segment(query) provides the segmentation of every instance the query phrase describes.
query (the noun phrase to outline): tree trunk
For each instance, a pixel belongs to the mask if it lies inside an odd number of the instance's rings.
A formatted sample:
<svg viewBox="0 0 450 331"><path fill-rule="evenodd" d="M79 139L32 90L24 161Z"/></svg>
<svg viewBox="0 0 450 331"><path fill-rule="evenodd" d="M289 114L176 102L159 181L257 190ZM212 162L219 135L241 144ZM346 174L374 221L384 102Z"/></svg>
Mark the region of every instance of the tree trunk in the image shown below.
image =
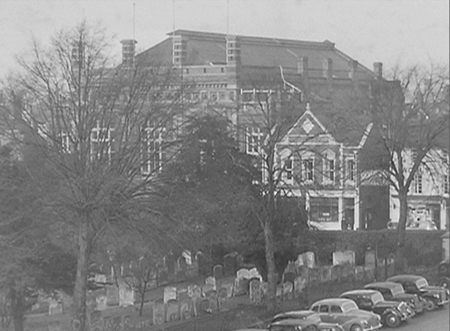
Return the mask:
<svg viewBox="0 0 450 331"><path fill-rule="evenodd" d="M90 241L91 239L89 233L89 219L88 215L84 215L79 226L78 243L78 253L76 277L73 299L72 316L72 331L87 331L86 322L87 318L86 313L86 298L88 275L88 271L90 252Z"/></svg>
<svg viewBox="0 0 450 331"><path fill-rule="evenodd" d="M25 315L26 307L24 295L22 290L17 290L13 288L13 289L10 290L11 308L13 317L14 329L16 331L23 331L24 329Z"/></svg>
<svg viewBox="0 0 450 331"><path fill-rule="evenodd" d="M397 230L397 245L395 257L395 262L394 266L396 275L405 271L406 263L404 256L406 233L407 211L408 206L407 203L407 191L403 191L399 192L400 213L398 225Z"/></svg>
<svg viewBox="0 0 450 331"><path fill-rule="evenodd" d="M277 284L278 278L275 264L274 249L274 242L272 229L270 221L266 221L264 228L265 244L265 252L267 269L268 285L268 293L267 310L270 312L275 312L277 307L277 301L276 294Z"/></svg>

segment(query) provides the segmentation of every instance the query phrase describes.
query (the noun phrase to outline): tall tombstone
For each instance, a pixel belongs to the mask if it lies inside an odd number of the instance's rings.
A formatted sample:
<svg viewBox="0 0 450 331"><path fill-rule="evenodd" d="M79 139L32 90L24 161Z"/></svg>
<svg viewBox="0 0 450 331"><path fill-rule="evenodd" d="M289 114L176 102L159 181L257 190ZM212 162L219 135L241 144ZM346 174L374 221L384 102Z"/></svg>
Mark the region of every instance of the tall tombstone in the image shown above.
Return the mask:
<svg viewBox="0 0 450 331"><path fill-rule="evenodd" d="M176 287L166 286L168 287L164 287L163 299L164 303L168 303L171 300L176 300L177 298L177 289Z"/></svg>
<svg viewBox="0 0 450 331"><path fill-rule="evenodd" d="M306 278L301 276L297 276L294 281L294 295L296 298L300 297L300 295L305 288L307 283L307 279Z"/></svg>
<svg viewBox="0 0 450 331"><path fill-rule="evenodd" d="M375 268L376 264L376 260L375 251L373 250L367 250L365 253L365 263L364 267L367 269L371 269Z"/></svg>
<svg viewBox="0 0 450 331"><path fill-rule="evenodd" d="M187 298L183 298L185 299L181 299L179 303L180 307L180 319L183 320L187 320L191 318L193 313L193 308L192 301Z"/></svg>
<svg viewBox="0 0 450 331"><path fill-rule="evenodd" d="M51 315L60 315L63 313L62 304L62 303L57 300L55 300L51 299L49 305L49 310L48 314Z"/></svg>
<svg viewBox="0 0 450 331"><path fill-rule="evenodd" d="M234 276L237 270L237 263L236 258L238 254L237 252L233 252L225 255L223 259L224 261L224 265L223 272L225 277L232 276Z"/></svg>
<svg viewBox="0 0 450 331"><path fill-rule="evenodd" d="M107 309L107 296L104 294L102 294L98 296L95 298L96 307L96 310L102 311Z"/></svg>
<svg viewBox="0 0 450 331"><path fill-rule="evenodd" d="M198 252L196 256L196 259L198 264L198 268L199 274L206 276L209 276L211 273L211 261L209 257L203 253L202 252Z"/></svg>
<svg viewBox="0 0 450 331"><path fill-rule="evenodd" d="M253 304L257 304L261 303L262 299L261 290L261 282L259 279L255 278L250 281L249 291L250 293L250 299Z"/></svg>
<svg viewBox="0 0 450 331"><path fill-rule="evenodd" d="M119 290L118 286L114 285L110 285L112 286L108 286L106 292L107 298L107 302L108 306L118 305L119 303Z"/></svg>
<svg viewBox="0 0 450 331"><path fill-rule="evenodd" d="M315 258L314 252L310 252L310 251L302 254L303 256L303 260L305 265L309 268L314 268L316 267Z"/></svg>
<svg viewBox="0 0 450 331"><path fill-rule="evenodd" d="M164 300L158 300L154 302L153 307L153 323L156 325L161 325L165 323L166 318L165 305L163 301Z"/></svg>
<svg viewBox="0 0 450 331"><path fill-rule="evenodd" d="M135 292L133 288L126 283L124 282L119 282L119 306L122 307L127 307L132 306L134 305L135 297Z"/></svg>
<svg viewBox="0 0 450 331"><path fill-rule="evenodd" d="M224 277L223 266L221 265L215 265L213 269L213 277L217 280L222 279Z"/></svg>
<svg viewBox="0 0 450 331"><path fill-rule="evenodd" d="M248 294L249 284L249 279L247 278L237 277L235 280L234 287L234 291L233 295L236 296L241 296L246 295Z"/></svg>
<svg viewBox="0 0 450 331"><path fill-rule="evenodd" d="M170 299L166 304L166 322L171 322L180 320L179 319L179 304L177 300L175 299Z"/></svg>

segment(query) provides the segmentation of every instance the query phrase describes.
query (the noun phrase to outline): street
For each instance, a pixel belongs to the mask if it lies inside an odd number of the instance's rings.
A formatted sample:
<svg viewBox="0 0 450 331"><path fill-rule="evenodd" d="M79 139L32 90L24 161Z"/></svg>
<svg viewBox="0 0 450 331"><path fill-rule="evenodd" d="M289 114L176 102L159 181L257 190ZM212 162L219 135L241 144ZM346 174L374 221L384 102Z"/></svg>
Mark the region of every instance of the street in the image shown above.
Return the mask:
<svg viewBox="0 0 450 331"><path fill-rule="evenodd" d="M402 331L448 331L450 328L449 306L446 304L443 309L437 311L431 312L426 312L423 316L419 316L411 319L406 323L400 326L397 330Z"/></svg>

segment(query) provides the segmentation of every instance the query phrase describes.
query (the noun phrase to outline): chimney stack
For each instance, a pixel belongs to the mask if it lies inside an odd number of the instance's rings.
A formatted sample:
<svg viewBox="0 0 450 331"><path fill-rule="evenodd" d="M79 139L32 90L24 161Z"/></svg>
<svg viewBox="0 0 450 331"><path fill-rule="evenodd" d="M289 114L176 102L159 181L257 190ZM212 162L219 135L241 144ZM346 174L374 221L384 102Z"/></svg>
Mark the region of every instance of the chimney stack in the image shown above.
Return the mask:
<svg viewBox="0 0 450 331"><path fill-rule="evenodd" d="M175 35L172 37L173 51L173 65L176 66L181 66L185 64L186 63L187 55L187 42L185 38L182 37L184 36L179 35Z"/></svg>
<svg viewBox="0 0 450 331"><path fill-rule="evenodd" d="M309 74L309 68L308 61L308 57L304 56L300 59L302 60L298 62L298 73L302 75L303 78L308 78Z"/></svg>
<svg viewBox="0 0 450 331"><path fill-rule="evenodd" d="M127 68L131 68L134 67L135 61L135 45L137 41L133 39L126 39L121 41L122 47L122 65Z"/></svg>
<svg viewBox="0 0 450 331"><path fill-rule="evenodd" d="M240 64L241 62L241 56L240 43L239 39L235 36L227 36L226 41L226 50L227 54L226 58L227 60L227 64L236 65Z"/></svg>
<svg viewBox="0 0 450 331"><path fill-rule="evenodd" d="M373 65L373 69L375 76L376 79L382 79L383 77L383 66L382 62L375 62Z"/></svg>

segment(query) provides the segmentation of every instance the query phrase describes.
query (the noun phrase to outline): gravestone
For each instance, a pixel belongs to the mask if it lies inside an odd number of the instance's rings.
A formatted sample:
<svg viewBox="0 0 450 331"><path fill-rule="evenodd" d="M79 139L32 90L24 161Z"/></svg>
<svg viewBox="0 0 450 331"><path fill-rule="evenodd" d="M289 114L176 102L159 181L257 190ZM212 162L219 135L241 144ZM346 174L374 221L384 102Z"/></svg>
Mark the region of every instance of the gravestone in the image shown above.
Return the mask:
<svg viewBox="0 0 450 331"><path fill-rule="evenodd" d="M124 282L119 282L119 306L122 307L127 307L132 306L134 305L135 297L135 292L131 286Z"/></svg>
<svg viewBox="0 0 450 331"><path fill-rule="evenodd" d="M218 303L217 292L214 290L212 290L205 293L205 298L209 301L209 305L210 313L216 313L218 310Z"/></svg>
<svg viewBox="0 0 450 331"><path fill-rule="evenodd" d="M315 268L316 266L315 261L315 257L314 252L306 252L302 254L303 256L304 265L305 265L309 268Z"/></svg>
<svg viewBox="0 0 450 331"><path fill-rule="evenodd" d="M296 278L296 273L291 271L287 271L287 272L285 271L284 275L283 273L282 281L285 282L294 282L295 276Z"/></svg>
<svg viewBox="0 0 450 331"><path fill-rule="evenodd" d="M307 279L301 276L297 276L294 281L294 295L297 299L299 297L301 293L305 288L307 283Z"/></svg>
<svg viewBox="0 0 450 331"><path fill-rule="evenodd" d="M173 299L170 299L166 304L166 320L167 322L171 322L179 320L179 305L177 300Z"/></svg>
<svg viewBox="0 0 450 331"><path fill-rule="evenodd" d="M205 280L205 285L207 285L211 287L211 289L216 290L216 279L213 277L207 277Z"/></svg>
<svg viewBox="0 0 450 331"><path fill-rule="evenodd" d="M100 295L95 298L96 306L96 310L100 310L100 311L108 309L107 308L107 296L105 295Z"/></svg>
<svg viewBox="0 0 450 331"><path fill-rule="evenodd" d="M348 250L344 251L339 251L333 252L333 265L348 264L353 265L351 266L355 265L355 252L353 251Z"/></svg>
<svg viewBox="0 0 450 331"><path fill-rule="evenodd" d="M238 296L247 295L248 294L249 280L250 279L244 278L236 278L235 281L234 286L234 290L233 294L234 296Z"/></svg>
<svg viewBox="0 0 450 331"><path fill-rule="evenodd" d="M251 278L249 269L244 268L242 268L238 270L236 274L236 278L243 279L249 279Z"/></svg>
<svg viewBox="0 0 450 331"><path fill-rule="evenodd" d="M364 267L367 269L375 268L376 264L376 260L375 251L373 250L369 250L365 252L365 263Z"/></svg>
<svg viewBox="0 0 450 331"><path fill-rule="evenodd" d="M90 330L93 331L103 331L103 326L102 313L99 311L94 311L89 314L89 320Z"/></svg>
<svg viewBox="0 0 450 331"><path fill-rule="evenodd" d="M49 310L48 314L51 315L59 315L63 313L62 304L61 302L52 299L49 303Z"/></svg>
<svg viewBox="0 0 450 331"><path fill-rule="evenodd" d="M209 258L203 253L202 252L198 252L196 256L196 258L198 265L198 270L199 274L206 276L211 274L211 262Z"/></svg>
<svg viewBox="0 0 450 331"><path fill-rule="evenodd" d="M163 300L164 303L168 303L171 300L176 300L177 298L177 288L175 287L167 286L169 287L164 287Z"/></svg>
<svg viewBox="0 0 450 331"><path fill-rule="evenodd" d="M284 300L292 300L293 298L293 283L291 282L287 282L283 283L283 296Z"/></svg>
<svg viewBox="0 0 450 331"><path fill-rule="evenodd" d="M237 268L237 263L236 258L238 254L237 252L231 252L233 253L229 253L224 256L224 270L223 268L224 276L226 277L230 276L234 276L236 272Z"/></svg>
<svg viewBox="0 0 450 331"><path fill-rule="evenodd" d="M158 300L154 302L153 307L153 323L156 325L161 325L165 323L166 318L165 309L165 305L163 301L162 300Z"/></svg>
<svg viewBox="0 0 450 331"><path fill-rule="evenodd" d="M250 299L252 303L257 304L261 303L262 299L261 292L261 281L258 279L252 279L250 282L250 287L249 285L250 291Z"/></svg>
<svg viewBox="0 0 450 331"><path fill-rule="evenodd" d="M213 277L217 280L218 280L224 277L223 268L223 266L221 265L215 265L213 269Z"/></svg>
<svg viewBox="0 0 450 331"><path fill-rule="evenodd" d="M191 318L192 316L192 301L187 298L180 300L180 319L185 320L187 320Z"/></svg>
<svg viewBox="0 0 450 331"><path fill-rule="evenodd" d="M262 281L262 277L256 267L251 269L250 268L248 275L247 279L248 278L249 279L257 278L261 281Z"/></svg>

